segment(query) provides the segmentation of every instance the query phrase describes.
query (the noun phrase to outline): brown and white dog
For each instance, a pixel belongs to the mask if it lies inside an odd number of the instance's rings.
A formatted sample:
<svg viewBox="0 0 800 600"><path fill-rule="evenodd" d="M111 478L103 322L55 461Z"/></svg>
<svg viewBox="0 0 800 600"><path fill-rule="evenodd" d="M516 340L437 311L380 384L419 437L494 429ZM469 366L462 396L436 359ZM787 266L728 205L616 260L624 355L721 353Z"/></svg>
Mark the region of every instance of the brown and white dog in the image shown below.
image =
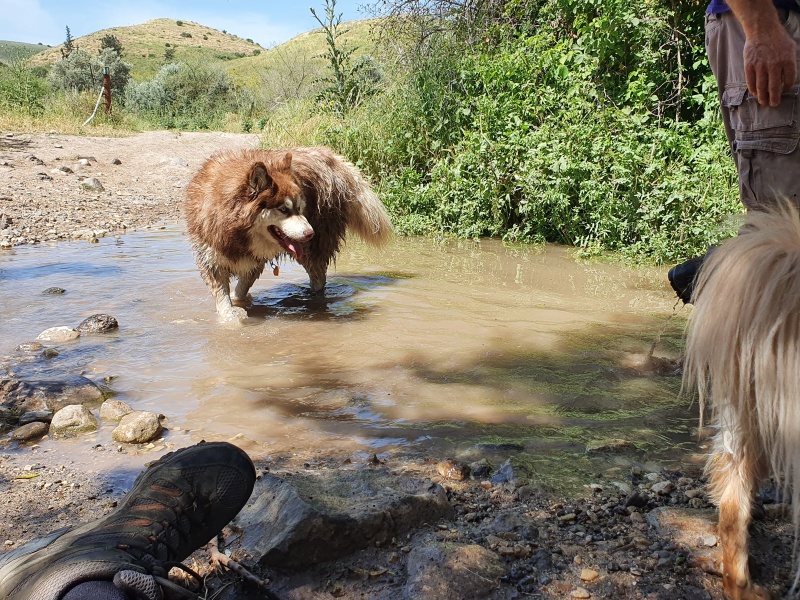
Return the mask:
<svg viewBox="0 0 800 600"><path fill-rule="evenodd" d="M703 264L695 292L695 306L689 320L683 389L698 388L702 409L710 407L717 431L707 466L711 496L719 507L719 532L723 555L723 583L725 596L733 600L761 600L771 597L767 590L753 583L748 570L748 532L754 495L761 481L774 475L791 499L796 535L800 524L800 219L795 207L787 205L770 212L749 212L741 234L724 242ZM795 563L794 589L798 587L798 571Z"/></svg>
<svg viewBox="0 0 800 600"><path fill-rule="evenodd" d="M299 147L286 150L242 150L221 152L208 159L189 184L184 212L195 257L203 279L211 289L219 315L227 320L247 317L242 307L248 304L248 292L268 262L287 255L301 264L309 274L311 291L316 293L324 289L328 265L334 261L349 229L374 247L383 244L391 234L391 224L378 197L352 164L325 147ZM232 275L238 278L232 295L230 288Z"/></svg>

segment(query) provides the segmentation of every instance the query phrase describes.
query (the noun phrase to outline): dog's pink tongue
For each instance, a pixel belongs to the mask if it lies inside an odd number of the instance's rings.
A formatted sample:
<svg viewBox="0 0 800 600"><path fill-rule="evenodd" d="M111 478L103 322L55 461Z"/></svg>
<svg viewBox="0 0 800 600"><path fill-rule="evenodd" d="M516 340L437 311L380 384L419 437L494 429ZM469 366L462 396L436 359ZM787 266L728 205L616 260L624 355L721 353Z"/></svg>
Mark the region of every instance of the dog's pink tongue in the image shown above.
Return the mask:
<svg viewBox="0 0 800 600"><path fill-rule="evenodd" d="M297 242L290 240L286 240L286 247L289 252L291 252L295 259L296 260L301 260L303 253L303 249L301 244Z"/></svg>

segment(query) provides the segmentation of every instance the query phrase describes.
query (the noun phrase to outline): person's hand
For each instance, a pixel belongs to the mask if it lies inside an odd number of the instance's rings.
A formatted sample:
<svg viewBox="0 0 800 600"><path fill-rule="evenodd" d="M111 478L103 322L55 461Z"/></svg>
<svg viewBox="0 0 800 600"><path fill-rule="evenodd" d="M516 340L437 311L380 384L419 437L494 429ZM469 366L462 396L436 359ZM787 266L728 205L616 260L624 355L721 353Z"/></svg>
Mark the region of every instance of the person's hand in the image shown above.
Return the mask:
<svg viewBox="0 0 800 600"><path fill-rule="evenodd" d="M759 104L764 105L768 104L774 107L780 104L782 92L789 90L795 83L797 74L796 44L781 26L771 33L757 34L752 36L746 41L744 49L744 60L746 80L749 93L757 97Z"/></svg>

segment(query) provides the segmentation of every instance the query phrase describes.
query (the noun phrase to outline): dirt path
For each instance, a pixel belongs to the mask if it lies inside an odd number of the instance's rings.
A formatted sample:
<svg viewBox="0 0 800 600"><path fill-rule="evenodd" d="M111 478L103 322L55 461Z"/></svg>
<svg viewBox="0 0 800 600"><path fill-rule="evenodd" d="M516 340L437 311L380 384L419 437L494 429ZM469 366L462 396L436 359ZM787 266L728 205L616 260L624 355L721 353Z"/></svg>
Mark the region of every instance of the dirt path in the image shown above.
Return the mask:
<svg viewBox="0 0 800 600"><path fill-rule="evenodd" d="M205 159L215 152L224 149L258 146L260 139L258 135L219 133L180 133L157 131L121 138L103 138L64 136L53 134L4 134L0 139L0 247L77 238L88 238L177 221L186 184Z"/></svg>

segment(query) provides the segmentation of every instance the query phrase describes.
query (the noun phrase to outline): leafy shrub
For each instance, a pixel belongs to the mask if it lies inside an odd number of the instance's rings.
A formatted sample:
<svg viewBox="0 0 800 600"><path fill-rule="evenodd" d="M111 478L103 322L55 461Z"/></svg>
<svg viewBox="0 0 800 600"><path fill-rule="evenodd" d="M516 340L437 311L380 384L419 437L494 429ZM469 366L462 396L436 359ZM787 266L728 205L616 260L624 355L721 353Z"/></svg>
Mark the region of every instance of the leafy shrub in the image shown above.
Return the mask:
<svg viewBox="0 0 800 600"><path fill-rule="evenodd" d="M72 51L69 56L54 63L46 79L54 89L81 91L99 91L102 87L104 67L108 67L111 78L111 88L113 93L122 94L130 79L131 65L122 61L118 53L110 48L104 48L98 57L90 55L87 51L80 49Z"/></svg>
<svg viewBox="0 0 800 600"><path fill-rule="evenodd" d="M382 197L400 231L472 237L495 236L514 241L553 241L577 246L587 252L612 250L657 260L675 260L696 254L731 233L730 216L740 212L736 176L718 114L715 87L705 63L702 32L687 13L697 8L686 3L627 3L620 0L544 0L537 2L510 2L481 39L475 39L474 28L448 29L449 22L436 23L445 34L426 33L406 56L411 57L407 80L320 131L322 139L354 158L379 182Z"/></svg>
<svg viewBox="0 0 800 600"><path fill-rule="evenodd" d="M224 120L225 114L233 108L233 91L224 70L212 66L205 63L173 63L163 66L152 80L131 84L126 91L125 102L128 109L146 116L162 126L170 128L197 129L208 129L219 125Z"/></svg>
<svg viewBox="0 0 800 600"><path fill-rule="evenodd" d="M50 89L41 74L27 66L27 62L19 58L10 61L8 65L0 64L0 110L7 111L20 110L26 114L37 115L42 111L44 100Z"/></svg>
<svg viewBox="0 0 800 600"><path fill-rule="evenodd" d="M184 38L192 38L192 34L188 32L181 32L180 36Z"/></svg>

